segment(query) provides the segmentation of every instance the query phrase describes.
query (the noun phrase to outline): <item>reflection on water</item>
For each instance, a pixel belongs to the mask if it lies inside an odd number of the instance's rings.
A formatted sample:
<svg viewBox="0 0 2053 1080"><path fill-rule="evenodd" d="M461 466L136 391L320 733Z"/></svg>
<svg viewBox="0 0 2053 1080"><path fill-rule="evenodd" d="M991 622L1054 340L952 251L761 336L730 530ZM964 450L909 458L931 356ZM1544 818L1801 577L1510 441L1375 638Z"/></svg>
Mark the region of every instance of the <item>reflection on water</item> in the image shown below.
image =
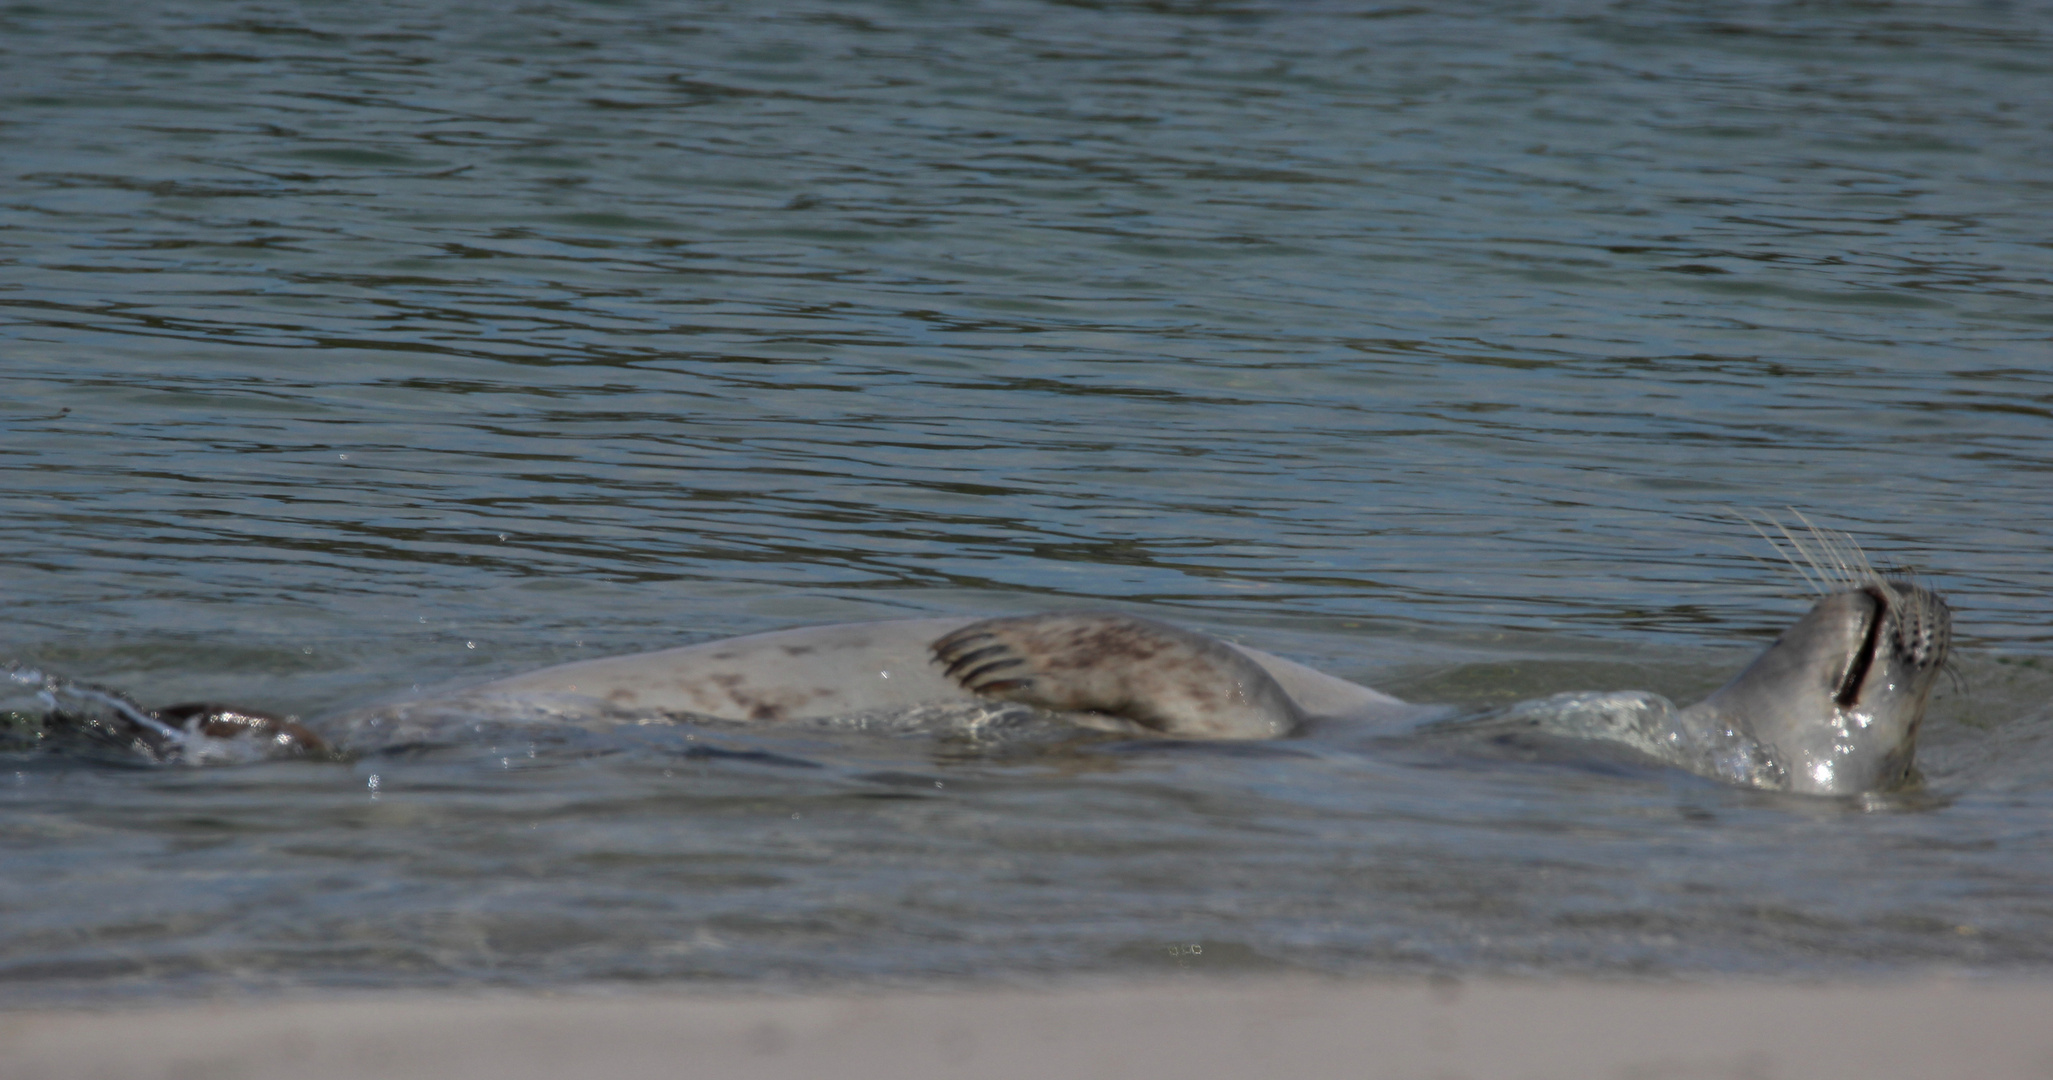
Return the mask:
<svg viewBox="0 0 2053 1080"><path fill-rule="evenodd" d="M1882 812L1744 793L1615 762L1041 746L999 751L892 738L650 730L540 747L471 745L344 763L146 771L39 753L8 758L0 963L12 1000L275 985L569 985L613 980L1012 977L1178 965L1328 970L1838 971L2043 966L2048 698L2046 281L2043 98L2049 21L2028 5L1448 6L874 3L851 5L420 7L73 5L0 9L0 374L1 555L8 608L0 654L132 692L147 705L209 698L306 716L427 685L803 622L1107 604L1198 624L1418 699L1489 704L1571 690L1639 688L1693 701L1799 608L1730 511L1798 506L1922 574L1955 605L1962 687L1942 691L1924 741L1930 805Z"/></svg>

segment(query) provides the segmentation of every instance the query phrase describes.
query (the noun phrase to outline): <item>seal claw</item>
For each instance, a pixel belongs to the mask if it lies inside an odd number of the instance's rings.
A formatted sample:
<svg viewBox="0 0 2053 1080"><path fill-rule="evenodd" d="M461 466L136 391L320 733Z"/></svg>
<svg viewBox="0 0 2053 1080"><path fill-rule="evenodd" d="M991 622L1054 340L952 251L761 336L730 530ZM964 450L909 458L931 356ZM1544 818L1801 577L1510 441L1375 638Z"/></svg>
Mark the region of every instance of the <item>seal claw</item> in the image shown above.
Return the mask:
<svg viewBox="0 0 2053 1080"><path fill-rule="evenodd" d="M974 685L990 685L991 681L984 678L991 673L1021 666L1028 662L1023 658L1016 656L1007 656L982 665L958 677L958 681L966 687ZM954 675L953 667L949 674Z"/></svg>
<svg viewBox="0 0 2053 1080"><path fill-rule="evenodd" d="M959 674L963 669L993 657L1001 657L1000 663L1010 660L1018 662L1018 657L1009 655L1012 649L1007 644L1000 643L953 656L946 669L946 673L953 678L966 679L974 676L974 672L967 676Z"/></svg>

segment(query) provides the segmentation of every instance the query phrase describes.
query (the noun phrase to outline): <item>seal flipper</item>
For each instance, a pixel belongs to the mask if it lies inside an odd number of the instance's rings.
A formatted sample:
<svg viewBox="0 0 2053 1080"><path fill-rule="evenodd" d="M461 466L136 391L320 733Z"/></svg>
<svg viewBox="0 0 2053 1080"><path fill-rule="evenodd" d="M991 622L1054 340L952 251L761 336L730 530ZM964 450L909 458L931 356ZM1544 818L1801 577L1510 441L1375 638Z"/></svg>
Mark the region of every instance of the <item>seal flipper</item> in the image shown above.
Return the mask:
<svg viewBox="0 0 2053 1080"><path fill-rule="evenodd" d="M1094 712L1122 718L1174 737L1263 739L1291 734L1304 721L1300 710L1269 673L1250 658L1217 639L1146 619L1111 613L1075 612L989 619L966 626L935 641L930 650L951 679L971 694L1063 712Z"/></svg>

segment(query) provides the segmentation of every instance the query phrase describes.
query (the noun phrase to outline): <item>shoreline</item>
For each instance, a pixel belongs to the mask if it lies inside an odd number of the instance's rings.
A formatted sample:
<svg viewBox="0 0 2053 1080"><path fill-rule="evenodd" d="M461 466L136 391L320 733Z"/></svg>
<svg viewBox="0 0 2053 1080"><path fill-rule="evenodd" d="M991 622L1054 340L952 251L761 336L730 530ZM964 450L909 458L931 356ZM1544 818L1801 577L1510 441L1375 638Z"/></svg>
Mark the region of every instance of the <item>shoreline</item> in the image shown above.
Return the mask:
<svg viewBox="0 0 2053 1080"><path fill-rule="evenodd" d="M2053 981L1915 980L1802 984L1727 981L1645 983L1578 980L1329 980L1290 978L1096 984L1036 990L991 989L775 994L656 992L615 997L427 994L0 1012L0 1071L12 1080L221 1078L511 1080L589 1076L611 1080L688 1075L743 1080L833 1075L837 1080L1016 1077L1225 1078L1289 1069L1286 1075L1412 1078L1555 1077L1714 1078L2053 1077Z"/></svg>

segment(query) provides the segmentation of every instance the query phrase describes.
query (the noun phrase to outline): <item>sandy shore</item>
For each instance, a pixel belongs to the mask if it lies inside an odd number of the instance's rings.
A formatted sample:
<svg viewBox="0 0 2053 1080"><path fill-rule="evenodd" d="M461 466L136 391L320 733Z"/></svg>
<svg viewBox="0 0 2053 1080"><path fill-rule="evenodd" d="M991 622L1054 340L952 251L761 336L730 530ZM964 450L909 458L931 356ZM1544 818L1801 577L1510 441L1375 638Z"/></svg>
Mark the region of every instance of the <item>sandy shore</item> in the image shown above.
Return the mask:
<svg viewBox="0 0 2053 1080"><path fill-rule="evenodd" d="M629 1080L645 1077L777 1078L831 1076L837 1080L1026 1077L1211 1078L1215 1077L1572 1078L1807 1080L1896 1077L2053 1078L2053 984L1891 983L1871 986L1550 982L1381 983L1293 980L1094 986L1044 992L983 990L806 996L474 997L395 996L369 999L0 1014L0 1076L15 1080L54 1078L384 1080Z"/></svg>

